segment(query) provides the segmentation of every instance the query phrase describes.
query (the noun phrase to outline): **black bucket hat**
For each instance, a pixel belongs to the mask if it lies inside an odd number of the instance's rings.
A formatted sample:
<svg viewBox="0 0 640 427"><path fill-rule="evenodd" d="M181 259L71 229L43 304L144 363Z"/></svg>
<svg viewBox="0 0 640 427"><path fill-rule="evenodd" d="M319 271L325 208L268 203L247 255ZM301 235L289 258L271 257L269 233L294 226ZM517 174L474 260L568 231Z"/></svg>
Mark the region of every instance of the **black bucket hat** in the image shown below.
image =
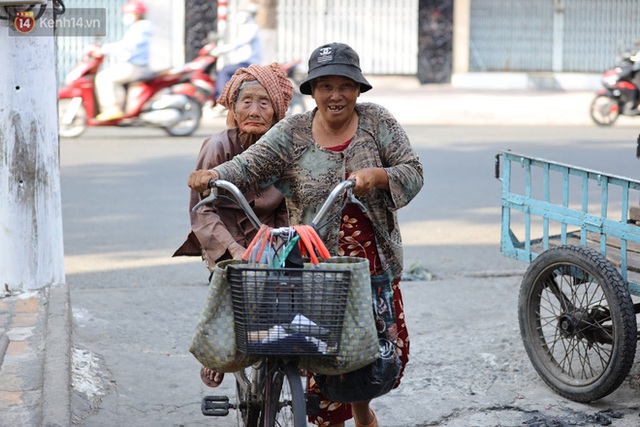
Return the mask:
<svg viewBox="0 0 640 427"><path fill-rule="evenodd" d="M326 44L314 50L308 62L308 74L306 78L300 85L300 90L302 94L311 95L311 81L319 77L333 75L341 76L349 78L360 84L361 93L363 93L373 88L363 75L359 63L359 57L355 50L343 43L334 43Z"/></svg>

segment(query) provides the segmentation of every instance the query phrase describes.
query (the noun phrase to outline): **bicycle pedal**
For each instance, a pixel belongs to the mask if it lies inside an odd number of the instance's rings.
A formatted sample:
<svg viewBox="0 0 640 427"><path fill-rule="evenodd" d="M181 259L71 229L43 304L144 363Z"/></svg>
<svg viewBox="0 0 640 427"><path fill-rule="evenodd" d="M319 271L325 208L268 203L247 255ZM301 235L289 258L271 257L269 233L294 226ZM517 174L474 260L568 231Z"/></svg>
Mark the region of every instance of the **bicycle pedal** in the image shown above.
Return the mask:
<svg viewBox="0 0 640 427"><path fill-rule="evenodd" d="M319 395L315 394L306 394L305 392L306 412L307 415L318 415L320 407L320 399Z"/></svg>
<svg viewBox="0 0 640 427"><path fill-rule="evenodd" d="M201 410L204 416L227 416L229 413L230 404L229 406L229 398L226 396L206 396L202 399L201 406Z"/></svg>

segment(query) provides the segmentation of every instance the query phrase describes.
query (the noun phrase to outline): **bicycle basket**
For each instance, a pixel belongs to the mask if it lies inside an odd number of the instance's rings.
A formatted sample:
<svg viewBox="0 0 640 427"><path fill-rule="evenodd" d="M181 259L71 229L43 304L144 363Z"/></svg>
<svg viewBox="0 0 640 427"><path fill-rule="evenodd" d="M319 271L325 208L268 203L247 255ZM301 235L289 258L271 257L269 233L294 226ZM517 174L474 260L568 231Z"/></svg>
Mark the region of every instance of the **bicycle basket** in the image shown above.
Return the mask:
<svg viewBox="0 0 640 427"><path fill-rule="evenodd" d="M230 286L235 323L236 345L239 352L250 355L309 356L335 356L339 354L345 312L350 283L350 270L330 270L289 268L285 269L253 267L234 265L227 268L227 280Z"/></svg>

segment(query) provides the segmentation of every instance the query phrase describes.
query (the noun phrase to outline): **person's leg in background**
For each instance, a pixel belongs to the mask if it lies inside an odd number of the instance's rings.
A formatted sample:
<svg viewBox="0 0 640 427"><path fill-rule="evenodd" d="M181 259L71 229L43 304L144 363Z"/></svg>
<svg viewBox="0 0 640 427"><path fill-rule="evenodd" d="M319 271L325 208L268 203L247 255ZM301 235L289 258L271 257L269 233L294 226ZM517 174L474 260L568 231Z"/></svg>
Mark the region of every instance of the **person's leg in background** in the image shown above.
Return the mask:
<svg viewBox="0 0 640 427"><path fill-rule="evenodd" d="M123 97L118 95L118 92L124 92L124 84L140 78L145 73L145 68L136 66L128 63L117 64L98 73L96 77L96 89L101 113L95 117L101 121L107 121L121 118L124 114L124 104L122 101Z"/></svg>

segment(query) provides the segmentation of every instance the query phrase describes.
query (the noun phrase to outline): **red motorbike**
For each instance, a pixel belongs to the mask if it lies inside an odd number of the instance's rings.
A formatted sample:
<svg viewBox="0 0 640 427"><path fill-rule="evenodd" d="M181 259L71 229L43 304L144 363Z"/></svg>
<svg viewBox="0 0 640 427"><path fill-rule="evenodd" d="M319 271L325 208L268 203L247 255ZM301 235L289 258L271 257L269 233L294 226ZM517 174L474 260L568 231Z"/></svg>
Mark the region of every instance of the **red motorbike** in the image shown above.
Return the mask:
<svg viewBox="0 0 640 427"><path fill-rule="evenodd" d="M633 54L628 52L618 57L616 63L615 67L605 71L601 78L603 89L599 90L596 95L591 104L590 111L590 116L595 124L602 126L610 126L614 124L620 115L635 116L640 115L639 102L640 102L639 89L638 85L640 81L635 65L640 61L640 53Z"/></svg>
<svg viewBox="0 0 640 427"><path fill-rule="evenodd" d="M210 43L200 49L198 56L194 60L179 67L157 72L152 72L138 81L128 83L125 87L124 117L106 121L100 121L95 118L100 113L95 90L95 77L105 57L93 46L89 47L80 63L67 75L64 86L58 90L59 106L59 134L63 137L78 137L90 126L149 126L163 128L170 136L189 136L199 127L203 105L208 101L214 101L215 82L211 77L217 58L211 53L216 43Z"/></svg>

